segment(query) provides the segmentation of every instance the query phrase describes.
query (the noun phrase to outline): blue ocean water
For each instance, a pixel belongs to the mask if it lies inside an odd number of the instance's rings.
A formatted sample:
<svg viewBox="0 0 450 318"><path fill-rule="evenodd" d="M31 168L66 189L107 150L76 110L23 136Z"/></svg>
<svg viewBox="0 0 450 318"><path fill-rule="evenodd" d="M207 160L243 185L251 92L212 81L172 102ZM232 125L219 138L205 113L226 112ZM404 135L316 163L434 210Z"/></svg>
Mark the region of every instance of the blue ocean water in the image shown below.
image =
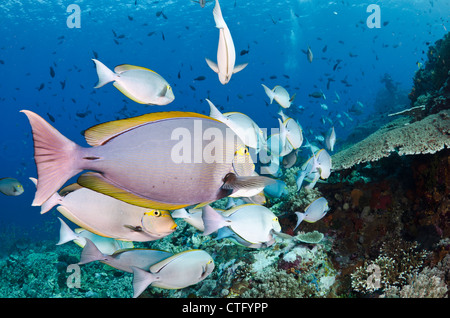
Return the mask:
<svg viewBox="0 0 450 318"><path fill-rule="evenodd" d="M216 60L218 30L215 26L212 13L214 2L209 2L202 8L199 3L187 0L158 1L136 0L123 1L101 0L66 1L52 0L2 0L0 4L1 21L0 26L0 102L2 111L0 129L0 177L15 177L23 184L25 191L19 198L0 195L0 230L15 227L33 233L33 237L55 239L58 234L57 226L46 231L47 222L54 219L54 212L39 215L39 208L30 206L36 190L28 178L36 177L31 130L26 117L18 111L25 109L32 110L46 119L64 135L81 145L86 145L82 131L98 123L163 110L180 110L209 113L206 97L223 111L237 111L247 114L262 128L277 128L278 104L270 104L261 84L273 87L279 84L296 96L293 105L286 111L302 125L305 137L311 140L327 131L331 126L320 119L329 117L336 124L339 114L346 112L359 101L365 106L360 114L351 114L352 121L341 115L340 119L344 125L334 124L338 138L337 148L356 128L380 113L376 105L377 95L387 87L381 80L387 73L395 84L401 105L392 105L393 110L409 108L407 96L412 87L412 79L419 63L425 63L427 47L449 31L450 2L442 0L392 0L364 2L354 0L330 1L313 0L261 1L221 0L222 11L232 35L236 49L236 63L250 63L244 70L234 75L228 85L221 85L215 73L205 64L205 57ZM147 67L162 75L173 87L175 101L165 106L147 106L136 103L126 97L110 84L94 90L97 78L93 61L94 56L110 68L123 63ZM380 9L381 28L370 28L366 21L371 14L367 9L370 4L377 4ZM71 11L66 9L73 3L81 8L80 27L70 27ZM328 99L320 101L308 95L321 90ZM305 52L309 45L314 55L312 63L308 61ZM320 103L327 103L328 110L321 109ZM341 99L334 103L337 93ZM205 80L195 80L203 75Z"/></svg>

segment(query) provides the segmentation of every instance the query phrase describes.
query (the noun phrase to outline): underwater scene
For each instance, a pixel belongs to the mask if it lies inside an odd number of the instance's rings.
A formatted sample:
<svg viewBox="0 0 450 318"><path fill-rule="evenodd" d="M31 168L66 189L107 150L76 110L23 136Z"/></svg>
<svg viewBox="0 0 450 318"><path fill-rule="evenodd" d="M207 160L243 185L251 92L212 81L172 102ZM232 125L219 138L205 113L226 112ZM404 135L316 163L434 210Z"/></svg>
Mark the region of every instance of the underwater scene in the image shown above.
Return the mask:
<svg viewBox="0 0 450 318"><path fill-rule="evenodd" d="M325 1L319 0L254 1L234 0L0 0L0 51L1 133L0 150L0 298L16 299L69 298L136 298L221 300L237 306L222 308L229 312L264 312L282 305L263 299L302 299L447 298L450 276L450 150L450 2L442 0ZM186 301L169 312L213 312L213 307L197 307Z"/></svg>

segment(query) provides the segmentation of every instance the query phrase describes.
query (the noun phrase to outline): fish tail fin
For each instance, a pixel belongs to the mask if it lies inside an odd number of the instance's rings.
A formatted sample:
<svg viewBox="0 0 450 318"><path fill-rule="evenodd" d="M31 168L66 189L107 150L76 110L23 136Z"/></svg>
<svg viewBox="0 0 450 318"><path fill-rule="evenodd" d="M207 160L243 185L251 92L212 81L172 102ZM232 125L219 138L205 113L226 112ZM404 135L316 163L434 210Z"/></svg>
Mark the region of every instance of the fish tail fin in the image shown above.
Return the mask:
<svg viewBox="0 0 450 318"><path fill-rule="evenodd" d="M293 231L295 231L295 230L304 219L305 217L305 213L297 212L294 213L297 215L297 223Z"/></svg>
<svg viewBox="0 0 450 318"><path fill-rule="evenodd" d="M265 92L270 99L270 103L272 104L274 97L274 92L266 86L263 84L261 84L263 87L265 91Z"/></svg>
<svg viewBox="0 0 450 318"><path fill-rule="evenodd" d="M214 20L216 24L216 27L220 29L227 27L221 11L220 5L218 0L216 0L216 3L214 8L213 11Z"/></svg>
<svg viewBox="0 0 450 318"><path fill-rule="evenodd" d="M35 197L32 203L33 206L40 206L46 201L69 179L83 170L76 166L76 160L78 157L78 152L81 147L64 136L41 117L33 112L26 110L21 110L28 118L31 125L34 144L34 157L36 164L38 175L38 182Z"/></svg>
<svg viewBox="0 0 450 318"><path fill-rule="evenodd" d="M71 229L70 228L62 219L58 217L59 220L61 224L60 231L60 238L57 244L55 245L61 245L79 238L75 232Z"/></svg>
<svg viewBox="0 0 450 318"><path fill-rule="evenodd" d="M95 59L91 59L93 60L95 64L98 77L98 82L96 86L93 88L99 88L110 82L114 81L116 77L116 74L101 62Z"/></svg>
<svg viewBox="0 0 450 318"><path fill-rule="evenodd" d="M208 235L216 231L221 228L229 225L230 221L228 220L215 210L211 207L208 205L203 207L202 212L202 219L204 224L204 228L203 235Z"/></svg>
<svg viewBox="0 0 450 318"><path fill-rule="evenodd" d="M50 196L50 198L41 205L41 209L40 213L43 214L47 212L52 209L55 205L59 204L61 197L56 191L54 194ZM30 177L29 179L34 183L37 188L37 186L38 181L36 178Z"/></svg>
<svg viewBox="0 0 450 318"><path fill-rule="evenodd" d="M104 255L90 239L85 238L86 242L86 243L83 248L82 252L80 256L80 260L78 264L80 265L85 264L96 261L105 260L106 255Z"/></svg>
<svg viewBox="0 0 450 318"><path fill-rule="evenodd" d="M137 298L148 286L156 280L156 279L155 275L140 268L134 267L136 266L131 266L131 267L133 271L133 298Z"/></svg>

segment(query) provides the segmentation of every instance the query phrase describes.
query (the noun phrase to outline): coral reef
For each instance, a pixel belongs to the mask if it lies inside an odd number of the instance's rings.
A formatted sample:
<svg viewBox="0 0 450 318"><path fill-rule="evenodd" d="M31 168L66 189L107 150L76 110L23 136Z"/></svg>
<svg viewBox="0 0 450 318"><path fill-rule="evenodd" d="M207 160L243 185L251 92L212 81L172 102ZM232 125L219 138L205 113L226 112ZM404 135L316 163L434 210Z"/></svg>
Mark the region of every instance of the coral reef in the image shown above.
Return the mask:
<svg viewBox="0 0 450 318"><path fill-rule="evenodd" d="M401 156L405 155L418 154L434 153L450 146L450 110L444 110L439 113L431 115L419 121L411 123L405 118L400 118L391 122L380 129L363 140L339 152L332 156L333 166L334 170L348 169L357 164L375 161L395 153Z"/></svg>
<svg viewBox="0 0 450 318"><path fill-rule="evenodd" d="M352 286L355 291L364 293L373 292L379 289L384 290L394 287L400 287L406 285L408 277L416 275L421 268L427 255L426 251L418 249L418 244L415 242L409 242L399 239L393 239L383 243L380 249L380 255L373 261L365 263L363 266L357 267L355 271L351 274L352 282ZM373 281L378 280L378 282Z"/></svg>
<svg viewBox="0 0 450 318"><path fill-rule="evenodd" d="M428 59L425 63L424 66L417 71L413 79L414 86L409 94L412 106L426 105L427 114L436 113L444 109L448 109L450 104L450 31L443 38L436 41L434 45L430 45L427 54Z"/></svg>

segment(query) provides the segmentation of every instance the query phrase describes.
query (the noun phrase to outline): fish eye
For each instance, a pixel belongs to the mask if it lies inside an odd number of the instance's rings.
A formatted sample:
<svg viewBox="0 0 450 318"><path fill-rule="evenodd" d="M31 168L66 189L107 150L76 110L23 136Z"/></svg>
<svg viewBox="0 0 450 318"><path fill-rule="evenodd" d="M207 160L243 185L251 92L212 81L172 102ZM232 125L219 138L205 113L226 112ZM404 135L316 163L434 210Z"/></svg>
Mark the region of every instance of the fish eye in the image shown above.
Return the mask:
<svg viewBox="0 0 450 318"><path fill-rule="evenodd" d="M153 215L156 216L160 216L161 214L161 212L157 210L153 210Z"/></svg>

